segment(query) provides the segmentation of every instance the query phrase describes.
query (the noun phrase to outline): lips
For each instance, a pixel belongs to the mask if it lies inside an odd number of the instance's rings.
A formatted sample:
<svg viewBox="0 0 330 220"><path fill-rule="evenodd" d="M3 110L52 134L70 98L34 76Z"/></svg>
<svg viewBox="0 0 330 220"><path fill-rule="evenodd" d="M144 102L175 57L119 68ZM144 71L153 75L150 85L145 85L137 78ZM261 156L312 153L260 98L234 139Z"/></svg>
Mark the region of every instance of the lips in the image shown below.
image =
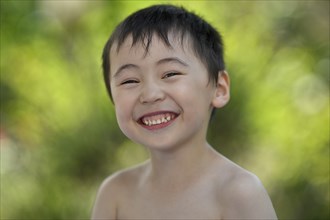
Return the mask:
<svg viewBox="0 0 330 220"><path fill-rule="evenodd" d="M160 112L156 112L147 114L142 116L138 121L142 126L150 130L162 128L167 126L170 124L177 118L178 114L174 112L167 111L164 111Z"/></svg>

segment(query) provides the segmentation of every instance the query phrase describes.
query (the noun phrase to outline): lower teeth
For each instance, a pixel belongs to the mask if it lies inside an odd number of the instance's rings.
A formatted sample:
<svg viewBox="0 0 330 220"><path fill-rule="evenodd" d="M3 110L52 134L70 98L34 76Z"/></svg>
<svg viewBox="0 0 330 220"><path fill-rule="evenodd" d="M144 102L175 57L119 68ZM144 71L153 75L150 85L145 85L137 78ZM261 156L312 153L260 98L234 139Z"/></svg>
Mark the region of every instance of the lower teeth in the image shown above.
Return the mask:
<svg viewBox="0 0 330 220"><path fill-rule="evenodd" d="M162 122L160 123L146 123L144 124L150 126L157 125L168 122L167 120L162 120Z"/></svg>

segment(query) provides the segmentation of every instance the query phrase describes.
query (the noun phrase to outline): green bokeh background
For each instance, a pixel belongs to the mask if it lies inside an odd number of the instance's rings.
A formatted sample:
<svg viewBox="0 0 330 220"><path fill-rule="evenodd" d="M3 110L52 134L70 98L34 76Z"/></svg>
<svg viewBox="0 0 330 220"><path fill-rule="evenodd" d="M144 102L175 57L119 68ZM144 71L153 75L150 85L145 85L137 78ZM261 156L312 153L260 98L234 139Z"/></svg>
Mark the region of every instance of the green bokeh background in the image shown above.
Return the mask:
<svg viewBox="0 0 330 220"><path fill-rule="evenodd" d="M104 178L115 171L140 162L147 158L147 153L143 148L127 140L117 126L113 107L106 93L101 71L101 52L104 44L116 24L132 12L143 7L163 1L36 1L1 0L1 120L0 124L1 156L1 219L89 219L98 186ZM218 112L210 127L208 140L217 150L235 162L258 175L268 191L280 219L329 219L329 9L329 1L166 1L172 3L182 5L201 15L221 31L226 47L225 56L232 83L230 103Z"/></svg>

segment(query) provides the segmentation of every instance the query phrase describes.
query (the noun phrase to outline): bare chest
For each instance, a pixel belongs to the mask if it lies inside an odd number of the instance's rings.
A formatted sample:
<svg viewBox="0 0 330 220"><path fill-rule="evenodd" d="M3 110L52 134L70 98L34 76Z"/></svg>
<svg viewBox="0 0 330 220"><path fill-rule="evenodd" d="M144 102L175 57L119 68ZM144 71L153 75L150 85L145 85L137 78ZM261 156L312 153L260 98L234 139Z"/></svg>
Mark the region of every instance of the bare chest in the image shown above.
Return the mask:
<svg viewBox="0 0 330 220"><path fill-rule="evenodd" d="M147 190L143 188L136 190L129 190L118 204L117 215L118 219L220 219L221 213L221 208L218 203L217 199L212 186L200 184L199 185L185 189L167 188L166 190L162 189Z"/></svg>

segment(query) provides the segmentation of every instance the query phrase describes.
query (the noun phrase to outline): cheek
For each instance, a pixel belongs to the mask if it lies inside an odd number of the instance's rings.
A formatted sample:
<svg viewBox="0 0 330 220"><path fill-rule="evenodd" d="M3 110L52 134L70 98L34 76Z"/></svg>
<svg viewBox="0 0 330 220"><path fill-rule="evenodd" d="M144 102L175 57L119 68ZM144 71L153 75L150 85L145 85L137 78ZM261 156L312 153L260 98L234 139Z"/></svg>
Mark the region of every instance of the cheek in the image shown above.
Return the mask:
<svg viewBox="0 0 330 220"><path fill-rule="evenodd" d="M186 119L193 120L198 117L199 118L207 118L208 114L210 114L212 108L212 104L213 90L209 87L202 83L191 82L189 84L182 86L176 90L176 95L177 99L182 106L183 110L187 113L185 115Z"/></svg>
<svg viewBox="0 0 330 220"><path fill-rule="evenodd" d="M117 116L123 116L127 114L132 111L134 101L133 103L131 96L123 95L119 95L121 96L114 96L114 103Z"/></svg>
<svg viewBox="0 0 330 220"><path fill-rule="evenodd" d="M191 81L186 83L178 85L176 88L172 88L170 91L171 94L182 102L182 101L188 104L189 103L194 106L201 104L207 104L211 103L212 92L210 88L205 84L201 82L200 82Z"/></svg>
<svg viewBox="0 0 330 220"><path fill-rule="evenodd" d="M116 113L116 117L118 125L120 129L124 135L130 138L130 136L131 130L129 125L130 123L129 118L130 120L130 114L127 110L127 108L121 107L116 107L115 109Z"/></svg>
<svg viewBox="0 0 330 220"><path fill-rule="evenodd" d="M131 108L129 103L131 102L127 101L124 101L127 99L118 99L118 97L116 96L114 96L114 103L116 116L119 126L120 124L120 128L123 123L124 122L129 119Z"/></svg>
<svg viewBox="0 0 330 220"><path fill-rule="evenodd" d="M123 130L123 126L125 123L124 124L125 118L128 117L124 115L126 115L125 111L125 107L123 110L120 106L119 108L117 104L115 107L115 109L117 122L119 126L121 129L122 130Z"/></svg>

